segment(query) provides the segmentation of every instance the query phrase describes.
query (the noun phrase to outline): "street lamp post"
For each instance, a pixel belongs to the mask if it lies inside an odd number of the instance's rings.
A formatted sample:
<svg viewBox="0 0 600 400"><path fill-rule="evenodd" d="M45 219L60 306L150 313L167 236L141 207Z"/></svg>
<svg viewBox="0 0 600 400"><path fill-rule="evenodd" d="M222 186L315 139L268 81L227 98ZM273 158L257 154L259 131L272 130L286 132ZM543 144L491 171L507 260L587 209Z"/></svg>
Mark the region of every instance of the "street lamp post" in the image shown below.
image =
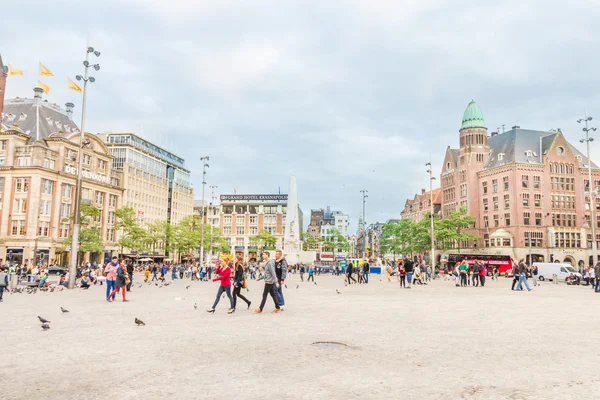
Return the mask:
<svg viewBox="0 0 600 400"><path fill-rule="evenodd" d="M88 75L88 70L91 66L97 72L100 68L100 64L89 64L89 55L94 54L97 58L102 53L89 46L86 49L86 57L83 63L84 67L84 76L78 75L75 77L79 81L83 80L82 117L81 116L80 137L78 160L78 164L76 184L76 190L74 208L74 220L72 237L68 287L72 289L75 287L79 248L80 220L81 216L80 213L81 203L82 181L83 153L84 147L90 144L89 140L85 140L85 122L87 91L87 84L95 82L95 78Z"/></svg>
<svg viewBox="0 0 600 400"><path fill-rule="evenodd" d="M204 265L204 223L205 209L204 202L205 196L206 174L206 168L209 168L208 162L209 160L209 156L205 156L200 158L203 163L203 174L202 189L201 212L201 242L200 253L199 258L200 266Z"/></svg>
<svg viewBox="0 0 600 400"><path fill-rule="evenodd" d="M366 247L367 243L366 234L366 226L365 213L366 199L368 196L368 190L364 189L360 191L362 194L363 208L362 212L363 238L363 257L366 257Z"/></svg>
<svg viewBox="0 0 600 400"><path fill-rule="evenodd" d="M210 229L210 250L209 252L210 256L210 260L209 260L212 264L213 250L213 230L214 228L211 223L210 225L209 223ZM214 192L216 188L218 188L219 187L215 185L211 185L210 187L212 191L211 200L211 209L214 214L215 207L214 203L215 199Z"/></svg>
<svg viewBox="0 0 600 400"><path fill-rule="evenodd" d="M597 249L596 226L597 223L595 215L595 198L596 192L594 187L594 183L592 179L592 172L590 154L590 144L594 139L589 136L591 131L596 131L596 127L588 127L588 122L592 120L592 117L587 116L587 111L585 118L579 119L577 121L578 123L585 122L585 128L582 128L586 135L585 139L581 139L580 142L582 143L586 142L587 148L588 170L588 192L590 200L589 204L590 204L591 231L592 241L592 247L593 267L597 264L598 260Z"/></svg>
<svg viewBox="0 0 600 400"><path fill-rule="evenodd" d="M430 265L432 274L435 276L435 242L434 219L434 213L433 194L433 190L432 188L433 182L436 178L432 176L431 161L425 164L428 167L427 172L429 173L429 177L430 185L429 183L430 193L430 216L431 244Z"/></svg>

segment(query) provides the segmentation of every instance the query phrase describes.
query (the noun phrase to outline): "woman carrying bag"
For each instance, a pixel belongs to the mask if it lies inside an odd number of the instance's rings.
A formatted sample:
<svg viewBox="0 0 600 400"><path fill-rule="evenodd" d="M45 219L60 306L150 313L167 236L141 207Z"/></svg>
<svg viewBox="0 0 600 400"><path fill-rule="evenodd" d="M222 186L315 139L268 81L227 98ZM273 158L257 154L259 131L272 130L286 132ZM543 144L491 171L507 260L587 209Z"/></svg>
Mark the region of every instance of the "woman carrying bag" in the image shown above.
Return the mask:
<svg viewBox="0 0 600 400"><path fill-rule="evenodd" d="M223 293L226 293L230 301L230 308L228 311L229 315L235 311L231 294L231 269L225 262L221 260L219 267L215 271L218 276L212 280L215 281L220 281L220 284L218 292L212 308L207 310L208 313L214 313L216 307L219 302L220 298Z"/></svg>
<svg viewBox="0 0 600 400"><path fill-rule="evenodd" d="M107 298L107 302L111 302L111 297L117 294L120 288L122 290L122 294L123 302L129 302L126 298L126 288L129 281L129 277L126 268L122 262L117 269L115 289L111 292Z"/></svg>
<svg viewBox="0 0 600 400"><path fill-rule="evenodd" d="M238 297L245 301L249 310L251 303L246 297L241 294L241 289L247 287L247 283L245 277L243 263L239 259L235 265L234 287L233 296L233 311L234 313L236 308L237 302L237 297Z"/></svg>

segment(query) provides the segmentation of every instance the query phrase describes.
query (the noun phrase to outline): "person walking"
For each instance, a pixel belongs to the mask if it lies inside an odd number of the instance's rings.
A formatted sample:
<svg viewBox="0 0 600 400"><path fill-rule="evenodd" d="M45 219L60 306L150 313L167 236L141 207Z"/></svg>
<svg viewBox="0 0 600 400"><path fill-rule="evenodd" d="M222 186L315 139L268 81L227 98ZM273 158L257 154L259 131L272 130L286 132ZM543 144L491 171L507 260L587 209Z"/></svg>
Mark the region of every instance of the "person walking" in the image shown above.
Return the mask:
<svg viewBox="0 0 600 400"><path fill-rule="evenodd" d="M304 282L305 267L303 263L300 267L300 273L301 281Z"/></svg>
<svg viewBox="0 0 600 400"><path fill-rule="evenodd" d="M599 261L594 268L595 282L595 292L598 293L600 292L600 261Z"/></svg>
<svg viewBox="0 0 600 400"><path fill-rule="evenodd" d="M534 287L538 286L537 278L538 272L538 267L535 265L533 265L531 272L532 277L533 281L533 285Z"/></svg>
<svg viewBox="0 0 600 400"><path fill-rule="evenodd" d="M349 263L346 270L347 281L350 286L352 280L354 283L358 283L357 282L352 276L352 275L354 271L354 267L352 262L349 262Z"/></svg>
<svg viewBox="0 0 600 400"><path fill-rule="evenodd" d="M407 288L410 289L412 286L412 281L414 269L414 262L408 258L404 258L404 267L406 274L407 284L408 284Z"/></svg>
<svg viewBox="0 0 600 400"><path fill-rule="evenodd" d="M522 290L522 285L524 282L526 289L527 287L527 292L532 290L529 286L527 281L527 277L528 267L523 258L519 264L519 279L518 281L517 290Z"/></svg>
<svg viewBox="0 0 600 400"><path fill-rule="evenodd" d="M111 297L111 293L114 291L116 282L117 275L117 271L120 265L119 264L118 259L115 255L112 259L112 261L107 264L104 270L104 274L106 277L106 295L107 301ZM112 294L112 300L115 300L116 294Z"/></svg>
<svg viewBox="0 0 600 400"><path fill-rule="evenodd" d="M108 295L106 301L110 302L115 300L116 294L119 290L122 290L122 302L129 302L126 298L126 289L129 279L127 274L127 270L123 262L117 267L116 274L116 280L115 289Z"/></svg>
<svg viewBox="0 0 600 400"><path fill-rule="evenodd" d="M129 278L129 282L127 285L126 289L129 293L131 290L131 289L133 278L134 266L132 261L130 259L127 264L126 270Z"/></svg>
<svg viewBox="0 0 600 400"><path fill-rule="evenodd" d="M475 261L474 265L473 266L473 278L472 283L473 281L473 287L475 287L479 286L479 272L481 267L478 261Z"/></svg>
<svg viewBox="0 0 600 400"><path fill-rule="evenodd" d="M460 276L460 286L463 287L467 287L468 285L469 268L466 262L466 261L463 260L459 266L458 268Z"/></svg>
<svg viewBox="0 0 600 400"><path fill-rule="evenodd" d="M310 265L308 271L308 275L307 282L311 281L311 279L314 283L314 269L313 265Z"/></svg>
<svg viewBox="0 0 600 400"><path fill-rule="evenodd" d="M157 274L158 272L158 268L156 264L155 263L152 267L152 272L153 276L151 280L152 281L158 280Z"/></svg>
<svg viewBox="0 0 600 400"><path fill-rule="evenodd" d="M275 291L277 298L281 311L285 311L285 302L282 289L287 275L288 265L286 260L283 256L281 250L276 250L275 268L278 284L275 288Z"/></svg>
<svg viewBox="0 0 600 400"><path fill-rule="evenodd" d="M480 265L479 274L479 281L481 285L481 287L484 287L485 285L486 278L487 272L487 268L485 264L481 263Z"/></svg>
<svg viewBox="0 0 600 400"><path fill-rule="evenodd" d="M244 266L241 260L237 260L235 265L234 278L233 303L233 308L234 313L237 305L237 299L238 297L245 301L249 310L251 301L241 294L241 289L247 287L246 279L244 272Z"/></svg>
<svg viewBox="0 0 600 400"><path fill-rule="evenodd" d="M9 276L8 272L8 268L4 267L0 270L0 302L3 302L3 293L9 286L9 281L8 276Z"/></svg>
<svg viewBox="0 0 600 400"><path fill-rule="evenodd" d="M513 267L511 271L513 278L511 290L515 290L515 287L519 280L519 266L517 262L515 261L513 261Z"/></svg>
<svg viewBox="0 0 600 400"><path fill-rule="evenodd" d="M225 261L221 260L219 267L215 271L218 276L211 280L214 281L220 281L220 285L214 302L212 307L206 311L209 313L214 313L216 307L220 300L223 293L226 293L230 301L230 307L227 314L232 314L235 310L231 293L231 269Z"/></svg>
<svg viewBox="0 0 600 400"><path fill-rule="evenodd" d="M184 264L182 264L181 266L180 264L179 271L179 279L182 280L183 280L184 276L184 273L186 268Z"/></svg>
<svg viewBox="0 0 600 400"><path fill-rule="evenodd" d="M270 294L275 304L275 308L272 312L276 313L280 311L280 306L278 302L277 297L275 293L275 288L278 284L274 261L270 259L270 254L268 251L264 251L262 255L263 261L265 262L264 269L264 279L265 283L261 303L258 309L255 310L255 313L262 313L266 302L267 296ZM309 280L314 272L312 271L312 265L309 274Z"/></svg>
<svg viewBox="0 0 600 400"><path fill-rule="evenodd" d="M401 262L400 261L398 265L398 269L399 281L400 287L406 288L406 272L404 266L405 265Z"/></svg>

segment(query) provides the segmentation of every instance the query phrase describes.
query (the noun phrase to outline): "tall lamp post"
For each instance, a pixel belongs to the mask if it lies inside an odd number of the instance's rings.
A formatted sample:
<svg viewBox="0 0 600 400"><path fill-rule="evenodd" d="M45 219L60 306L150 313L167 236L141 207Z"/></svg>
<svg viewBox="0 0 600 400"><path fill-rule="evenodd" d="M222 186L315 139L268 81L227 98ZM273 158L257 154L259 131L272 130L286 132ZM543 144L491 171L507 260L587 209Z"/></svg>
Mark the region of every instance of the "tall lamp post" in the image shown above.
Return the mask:
<svg viewBox="0 0 600 400"><path fill-rule="evenodd" d="M201 212L201 242L200 253L199 258L200 266L204 265L204 225L205 207L204 203L205 197L206 173L206 168L209 168L208 162L209 160L209 156L205 156L200 158L203 163L203 174L202 189Z"/></svg>
<svg viewBox="0 0 600 400"><path fill-rule="evenodd" d="M431 162L424 164L428 167L427 172L429 173L429 177L430 185L429 183L430 193L430 218L431 240L431 250L430 259L431 273L435 276L435 242L434 219L434 214L433 193L432 186L433 182L436 178L432 176Z"/></svg>
<svg viewBox="0 0 600 400"><path fill-rule="evenodd" d="M76 185L76 191L74 209L74 220L71 249L71 255L69 273L70 277L68 286L71 290L75 287L79 247L80 221L81 216L80 213L81 203L82 181L83 153L83 148L91 143L85 139L85 122L87 91L87 84L95 82L95 78L87 75L90 67L97 71L101 68L99 64L90 64L89 59L90 54L94 54L97 58L102 53L89 46L86 49L86 57L83 63L84 67L84 75L77 75L76 79L84 83L83 88L82 111L80 131L80 140L78 158L78 163Z"/></svg>
<svg viewBox="0 0 600 400"><path fill-rule="evenodd" d="M362 215L363 231L363 257L366 257L366 253L367 237L366 232L367 234L365 215L366 198L368 197L368 190L364 189L360 191L362 193L363 211Z"/></svg>
<svg viewBox="0 0 600 400"><path fill-rule="evenodd" d="M590 155L590 144L594 139L589 136L591 131L596 131L596 127L588 127L588 122L592 120L592 117L587 116L587 111L585 118L578 119L577 122L580 123L585 122L585 126L583 129L586 135L585 139L581 139L580 142L582 143L586 142L587 149L588 169L588 192L590 200L590 210L591 226L593 266L597 265L598 259L597 250L596 225L597 223L595 213L595 198L596 192L592 178L592 171Z"/></svg>
<svg viewBox="0 0 600 400"><path fill-rule="evenodd" d="M209 260L212 264L213 248L213 230L214 228L212 224L213 223L209 224L210 228L210 248L209 252L210 256L210 260ZM214 214L215 207L214 202L215 200L214 191L219 187L215 185L211 185L210 187L212 191L211 200L211 209Z"/></svg>

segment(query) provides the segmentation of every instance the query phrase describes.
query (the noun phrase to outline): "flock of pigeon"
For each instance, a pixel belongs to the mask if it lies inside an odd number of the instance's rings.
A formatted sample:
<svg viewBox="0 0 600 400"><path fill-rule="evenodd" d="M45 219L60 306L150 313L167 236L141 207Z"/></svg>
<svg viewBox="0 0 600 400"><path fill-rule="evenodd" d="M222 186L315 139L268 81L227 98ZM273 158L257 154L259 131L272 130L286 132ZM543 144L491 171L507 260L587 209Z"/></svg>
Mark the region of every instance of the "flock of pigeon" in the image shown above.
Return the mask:
<svg viewBox="0 0 600 400"><path fill-rule="evenodd" d="M47 287L29 286L24 288L18 287L15 288L9 293L14 294L36 294L38 291L43 292L52 292L56 291L59 292L65 289L65 286L59 285L54 284Z"/></svg>

